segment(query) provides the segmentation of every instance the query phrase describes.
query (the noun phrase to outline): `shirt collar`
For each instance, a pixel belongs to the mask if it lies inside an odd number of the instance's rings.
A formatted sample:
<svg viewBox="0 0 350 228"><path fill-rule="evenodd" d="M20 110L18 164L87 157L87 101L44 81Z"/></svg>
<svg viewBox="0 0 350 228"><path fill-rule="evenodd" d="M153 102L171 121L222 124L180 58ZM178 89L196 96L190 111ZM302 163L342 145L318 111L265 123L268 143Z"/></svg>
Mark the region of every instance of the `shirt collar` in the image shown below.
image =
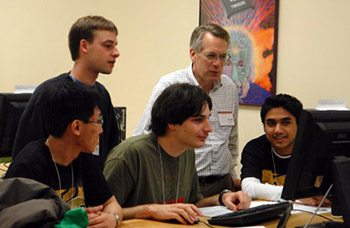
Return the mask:
<svg viewBox="0 0 350 228"><path fill-rule="evenodd" d="M291 157L291 155L281 155L277 153L274 149L272 145L271 144L271 149L274 154L281 159L287 159Z"/></svg>
<svg viewBox="0 0 350 228"><path fill-rule="evenodd" d="M187 71L188 75L189 75L196 86L200 86L201 87L199 83L193 73L193 67L192 69L193 63L191 63L189 67L188 66ZM213 91L216 90L222 86L221 80L221 76L220 79L218 82L215 82L213 87Z"/></svg>
<svg viewBox="0 0 350 228"><path fill-rule="evenodd" d="M95 87L95 84L91 86L92 85L88 85L75 78L71 75L69 73L69 76L73 81L88 87L93 88Z"/></svg>

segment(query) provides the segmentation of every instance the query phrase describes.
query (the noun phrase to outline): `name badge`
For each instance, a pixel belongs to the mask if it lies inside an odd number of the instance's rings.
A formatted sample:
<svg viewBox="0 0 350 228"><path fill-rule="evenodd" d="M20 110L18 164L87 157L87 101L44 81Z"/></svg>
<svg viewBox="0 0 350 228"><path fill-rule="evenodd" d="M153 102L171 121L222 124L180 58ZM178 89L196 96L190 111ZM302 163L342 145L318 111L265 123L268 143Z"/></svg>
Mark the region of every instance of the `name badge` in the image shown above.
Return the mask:
<svg viewBox="0 0 350 228"><path fill-rule="evenodd" d="M234 122L233 113L231 112L218 112L218 115L220 126L234 126L235 123Z"/></svg>
<svg viewBox="0 0 350 228"><path fill-rule="evenodd" d="M93 153L93 155L99 156L99 145L97 145Z"/></svg>

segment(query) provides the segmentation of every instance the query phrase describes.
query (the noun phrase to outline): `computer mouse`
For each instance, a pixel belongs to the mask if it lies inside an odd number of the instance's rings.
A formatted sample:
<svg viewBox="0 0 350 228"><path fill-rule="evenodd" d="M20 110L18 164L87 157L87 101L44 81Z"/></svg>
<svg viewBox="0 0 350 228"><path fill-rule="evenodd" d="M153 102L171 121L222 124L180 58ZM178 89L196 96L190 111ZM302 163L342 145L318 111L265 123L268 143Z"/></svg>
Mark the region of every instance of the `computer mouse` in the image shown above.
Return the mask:
<svg viewBox="0 0 350 228"><path fill-rule="evenodd" d="M162 220L165 222L169 223L182 224L182 223L175 219L169 219L167 220ZM187 222L187 225L193 225L199 223L200 219L198 217L198 219L194 221L194 223L190 224L192 223Z"/></svg>

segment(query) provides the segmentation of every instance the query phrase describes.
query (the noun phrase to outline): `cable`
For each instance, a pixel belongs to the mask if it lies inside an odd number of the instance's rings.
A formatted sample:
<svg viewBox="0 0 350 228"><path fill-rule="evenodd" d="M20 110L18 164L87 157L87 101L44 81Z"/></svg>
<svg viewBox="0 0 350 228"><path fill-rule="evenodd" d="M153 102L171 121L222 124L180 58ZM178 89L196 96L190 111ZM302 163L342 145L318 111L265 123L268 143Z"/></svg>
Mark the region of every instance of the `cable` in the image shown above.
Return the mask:
<svg viewBox="0 0 350 228"><path fill-rule="evenodd" d="M313 214L312 215L309 220L305 225L304 228L307 228L308 226L311 222L314 217L317 213L319 209L322 205L326 198L333 186L333 184L331 184L327 191L324 195L324 196L321 201L320 203Z"/></svg>
<svg viewBox="0 0 350 228"><path fill-rule="evenodd" d="M315 215L325 219L329 221L336 221L332 219L327 217L320 214L317 214ZM293 209L293 211L298 211L307 213L312 214L314 213L306 210L298 209Z"/></svg>

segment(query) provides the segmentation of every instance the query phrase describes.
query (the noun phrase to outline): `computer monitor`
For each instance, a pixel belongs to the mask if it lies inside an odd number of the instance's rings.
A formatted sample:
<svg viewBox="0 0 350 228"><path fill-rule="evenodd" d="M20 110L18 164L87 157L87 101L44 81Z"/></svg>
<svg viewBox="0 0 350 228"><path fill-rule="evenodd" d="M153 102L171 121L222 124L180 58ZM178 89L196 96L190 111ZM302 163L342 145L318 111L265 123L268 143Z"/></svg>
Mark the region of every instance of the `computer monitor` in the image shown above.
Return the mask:
<svg viewBox="0 0 350 228"><path fill-rule="evenodd" d="M119 127L119 136L118 143L119 143L126 139L126 107L114 107L114 111L116 119L117 119L117 123Z"/></svg>
<svg viewBox="0 0 350 228"><path fill-rule="evenodd" d="M336 171L337 164L334 159L344 161L349 160L350 154L350 111L335 111L303 110L299 119L297 133L291 158L288 165L288 169L282 194L282 199L291 200L320 195L324 195L332 184L338 185L339 181L344 182L344 180L338 180L346 178L345 182L350 183L350 173L345 174L347 177L340 175ZM340 207L344 220L348 227L350 223L350 216L349 211L350 205L345 201L337 200L341 205ZM335 190L334 185L331 193L335 199L345 197L349 198L349 194L343 195L338 195L342 189ZM332 206L336 204L336 201L333 202L331 197Z"/></svg>
<svg viewBox="0 0 350 228"><path fill-rule="evenodd" d="M29 99L30 99L31 93L0 93L0 157L11 157L13 145L18 125L21 116Z"/></svg>

